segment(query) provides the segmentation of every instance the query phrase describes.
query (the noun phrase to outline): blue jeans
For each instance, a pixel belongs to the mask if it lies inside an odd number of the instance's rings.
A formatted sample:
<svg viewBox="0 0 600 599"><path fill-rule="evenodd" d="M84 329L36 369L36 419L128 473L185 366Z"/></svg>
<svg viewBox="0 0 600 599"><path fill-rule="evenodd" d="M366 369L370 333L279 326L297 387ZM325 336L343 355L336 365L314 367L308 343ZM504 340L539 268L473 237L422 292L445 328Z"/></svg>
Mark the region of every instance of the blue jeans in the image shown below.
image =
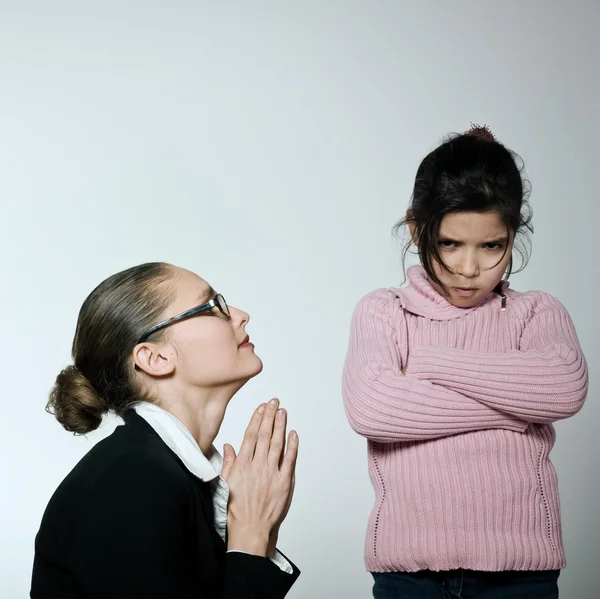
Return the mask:
<svg viewBox="0 0 600 599"><path fill-rule="evenodd" d="M561 570L528 572L509 571L503 572L481 572L465 570L456 570L447 572L424 571L413 573L373 573L374 580L373 595L374 599L558 599L558 578Z"/></svg>

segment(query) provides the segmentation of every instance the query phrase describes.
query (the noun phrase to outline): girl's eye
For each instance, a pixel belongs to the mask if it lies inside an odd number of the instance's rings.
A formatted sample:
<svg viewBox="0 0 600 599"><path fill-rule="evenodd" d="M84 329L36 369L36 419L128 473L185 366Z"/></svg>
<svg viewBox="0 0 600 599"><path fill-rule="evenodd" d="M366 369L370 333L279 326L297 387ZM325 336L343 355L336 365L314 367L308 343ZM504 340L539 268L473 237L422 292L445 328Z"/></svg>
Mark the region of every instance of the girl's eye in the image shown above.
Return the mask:
<svg viewBox="0 0 600 599"><path fill-rule="evenodd" d="M494 251L498 251L502 249L502 245L498 243L486 243L485 245L486 249L488 249Z"/></svg>
<svg viewBox="0 0 600 599"><path fill-rule="evenodd" d="M443 248L450 248L454 246L454 242L449 240L440 240L439 245Z"/></svg>

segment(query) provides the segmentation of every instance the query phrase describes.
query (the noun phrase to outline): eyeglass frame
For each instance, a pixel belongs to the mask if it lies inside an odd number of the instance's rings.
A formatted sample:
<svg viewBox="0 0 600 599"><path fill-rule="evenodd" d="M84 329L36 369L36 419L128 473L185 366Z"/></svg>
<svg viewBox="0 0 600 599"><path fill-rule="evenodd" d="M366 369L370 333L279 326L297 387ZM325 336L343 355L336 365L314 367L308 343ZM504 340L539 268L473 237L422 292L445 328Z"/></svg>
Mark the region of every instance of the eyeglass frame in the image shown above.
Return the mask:
<svg viewBox="0 0 600 599"><path fill-rule="evenodd" d="M147 330L137 339L137 344L145 342L152 334L174 324L212 310L216 306L222 314L228 317L231 315L228 304L222 294L216 293L213 299L177 315L160 322Z"/></svg>

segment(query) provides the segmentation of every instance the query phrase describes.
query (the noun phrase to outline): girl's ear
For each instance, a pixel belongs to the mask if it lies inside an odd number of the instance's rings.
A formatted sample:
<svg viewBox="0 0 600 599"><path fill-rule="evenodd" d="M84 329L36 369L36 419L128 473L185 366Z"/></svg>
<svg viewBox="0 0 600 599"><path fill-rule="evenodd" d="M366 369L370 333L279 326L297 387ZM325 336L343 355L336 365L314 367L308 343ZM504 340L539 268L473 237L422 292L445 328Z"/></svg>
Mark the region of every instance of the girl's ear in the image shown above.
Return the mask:
<svg viewBox="0 0 600 599"><path fill-rule="evenodd" d="M412 240L415 246L418 247L419 243L419 239L416 230L416 222L414 219L414 215L412 210L408 210L406 216L406 220Z"/></svg>

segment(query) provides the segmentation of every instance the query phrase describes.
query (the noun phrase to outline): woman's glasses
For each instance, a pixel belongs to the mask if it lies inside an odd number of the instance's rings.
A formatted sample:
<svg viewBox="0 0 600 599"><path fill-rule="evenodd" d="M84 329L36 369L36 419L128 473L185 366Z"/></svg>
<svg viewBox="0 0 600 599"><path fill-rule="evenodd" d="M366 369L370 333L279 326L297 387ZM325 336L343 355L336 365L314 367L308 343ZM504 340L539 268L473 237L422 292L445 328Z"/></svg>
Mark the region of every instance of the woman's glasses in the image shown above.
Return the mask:
<svg viewBox="0 0 600 599"><path fill-rule="evenodd" d="M225 299L221 294L217 293L213 299L209 301L159 323L150 328L141 335L137 342L137 343L141 343L147 340L149 336L158 331L173 324L212 310L213 308L217 307L223 315L230 317L230 311Z"/></svg>

